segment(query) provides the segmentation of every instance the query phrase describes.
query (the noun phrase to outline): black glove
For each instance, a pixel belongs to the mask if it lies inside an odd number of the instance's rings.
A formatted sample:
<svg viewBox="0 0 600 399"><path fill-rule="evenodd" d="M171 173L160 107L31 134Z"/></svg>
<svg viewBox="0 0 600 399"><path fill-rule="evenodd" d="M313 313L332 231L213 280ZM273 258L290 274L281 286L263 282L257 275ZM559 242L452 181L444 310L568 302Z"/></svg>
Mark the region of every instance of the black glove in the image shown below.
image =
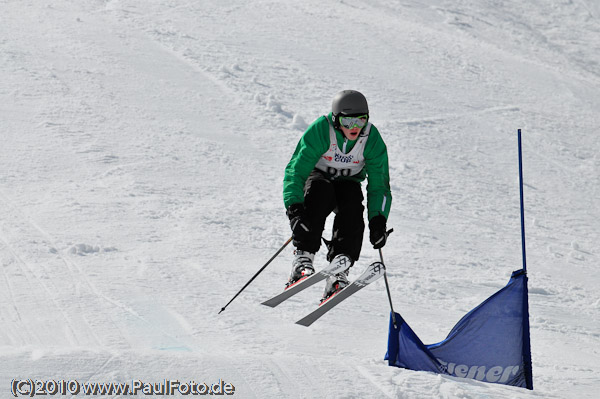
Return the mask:
<svg viewBox="0 0 600 399"><path fill-rule="evenodd" d="M378 215L369 220L370 237L370 241L373 245L373 249L377 249L381 248L385 245L387 237L386 230L386 218L382 215Z"/></svg>
<svg viewBox="0 0 600 399"><path fill-rule="evenodd" d="M300 203L296 203L289 206L286 213L290 221L290 225L292 232L293 239L296 241L303 241L309 238L310 231L310 227L307 221L305 212L304 205Z"/></svg>

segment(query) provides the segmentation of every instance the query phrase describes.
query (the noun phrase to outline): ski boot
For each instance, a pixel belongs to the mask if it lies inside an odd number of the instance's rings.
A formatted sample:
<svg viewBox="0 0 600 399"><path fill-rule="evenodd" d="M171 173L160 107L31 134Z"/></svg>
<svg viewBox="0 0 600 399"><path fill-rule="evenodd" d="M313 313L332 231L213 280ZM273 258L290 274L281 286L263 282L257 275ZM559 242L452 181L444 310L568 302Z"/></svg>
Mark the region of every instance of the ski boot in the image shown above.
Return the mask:
<svg viewBox="0 0 600 399"><path fill-rule="evenodd" d="M300 280L311 275L315 272L313 265L314 255L316 254L305 251L299 250L294 250L295 257L292 266L292 270L288 281L286 285L286 288L294 284Z"/></svg>
<svg viewBox="0 0 600 399"><path fill-rule="evenodd" d="M353 263L346 255L339 255L336 257L343 257L347 260L349 265L347 269L339 273L332 275L327 278L325 288L321 302L322 303L341 290L350 284L348 278L349 270Z"/></svg>

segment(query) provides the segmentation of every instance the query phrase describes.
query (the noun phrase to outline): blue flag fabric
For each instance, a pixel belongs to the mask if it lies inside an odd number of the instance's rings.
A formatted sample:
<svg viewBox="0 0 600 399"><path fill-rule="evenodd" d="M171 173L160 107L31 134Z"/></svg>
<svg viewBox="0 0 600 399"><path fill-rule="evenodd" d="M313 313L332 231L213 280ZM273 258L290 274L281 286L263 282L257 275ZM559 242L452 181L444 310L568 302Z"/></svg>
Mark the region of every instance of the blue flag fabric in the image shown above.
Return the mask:
<svg viewBox="0 0 600 399"><path fill-rule="evenodd" d="M489 382L533 389L529 328L527 277L523 270L514 271L508 284L462 318L443 341L435 344L425 346L399 314L395 313L396 327L391 317L388 342L388 350L385 359L393 366L420 371L426 371Z"/></svg>

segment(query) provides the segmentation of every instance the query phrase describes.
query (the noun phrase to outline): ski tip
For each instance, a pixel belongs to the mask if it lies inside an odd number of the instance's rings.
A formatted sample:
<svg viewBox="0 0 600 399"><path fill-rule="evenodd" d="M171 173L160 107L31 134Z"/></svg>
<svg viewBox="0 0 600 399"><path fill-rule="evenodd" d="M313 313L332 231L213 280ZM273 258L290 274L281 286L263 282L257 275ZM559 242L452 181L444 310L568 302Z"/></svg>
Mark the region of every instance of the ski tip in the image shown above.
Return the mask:
<svg viewBox="0 0 600 399"><path fill-rule="evenodd" d="M381 270L385 271L386 269L385 265L381 262L379 261L375 261L377 262L373 262L370 266L370 268L377 272L378 272Z"/></svg>

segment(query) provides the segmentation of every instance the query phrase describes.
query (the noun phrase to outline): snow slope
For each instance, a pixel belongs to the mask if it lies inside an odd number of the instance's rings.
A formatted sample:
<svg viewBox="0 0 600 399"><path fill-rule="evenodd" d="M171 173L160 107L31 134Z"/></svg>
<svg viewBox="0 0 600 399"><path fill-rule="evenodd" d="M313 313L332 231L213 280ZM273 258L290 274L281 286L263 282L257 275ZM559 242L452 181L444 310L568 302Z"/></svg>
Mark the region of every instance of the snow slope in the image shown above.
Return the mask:
<svg viewBox="0 0 600 399"><path fill-rule="evenodd" d="M594 0L477 1L473 0L320 0L293 1L57 0L33 1L0 0L0 387L1 397L9 397L11 379L22 378L109 382L181 380L212 383L222 379L235 386L235 396L245 398L507 398L592 398L600 387L600 222L600 117L600 4ZM372 119L388 144L394 201L388 225L395 230L384 250L394 305L425 343L440 342L464 314L506 284L512 271L522 267L516 129L522 127L534 391L387 367L385 361L389 308L382 280L362 291L307 329L293 323L317 305L323 287L313 287L273 310L258 304L283 288L292 261L291 246L220 316L218 311L290 236L281 198L282 172L304 128L329 108L332 95L345 88L359 89L369 98ZM366 238L359 267L377 259Z"/></svg>

